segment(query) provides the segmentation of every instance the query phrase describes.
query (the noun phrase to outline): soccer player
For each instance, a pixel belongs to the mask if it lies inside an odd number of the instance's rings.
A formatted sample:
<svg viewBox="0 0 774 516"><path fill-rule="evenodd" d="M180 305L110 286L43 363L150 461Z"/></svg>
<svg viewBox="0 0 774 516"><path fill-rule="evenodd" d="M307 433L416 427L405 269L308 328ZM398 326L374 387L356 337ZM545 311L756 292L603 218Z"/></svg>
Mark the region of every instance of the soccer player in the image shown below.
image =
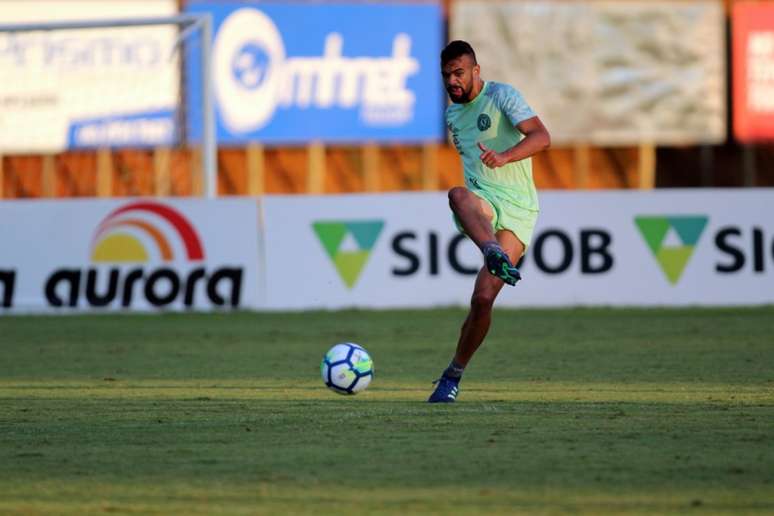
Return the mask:
<svg viewBox="0 0 774 516"><path fill-rule="evenodd" d="M532 175L530 156L550 146L550 134L518 91L509 85L482 79L474 51L468 43L460 40L449 43L441 53L441 67L444 84L452 104L447 108L445 116L447 125L463 163L465 185L452 188L448 194L451 208L457 225L482 251L485 265L477 275L472 295L470 310L462 327L455 354L451 362L438 380L429 402L454 402L459 392L459 383L465 368L485 337L490 326L493 303L504 284L514 285L522 278L515 265L523 255L530 242L538 213L538 199Z"/></svg>

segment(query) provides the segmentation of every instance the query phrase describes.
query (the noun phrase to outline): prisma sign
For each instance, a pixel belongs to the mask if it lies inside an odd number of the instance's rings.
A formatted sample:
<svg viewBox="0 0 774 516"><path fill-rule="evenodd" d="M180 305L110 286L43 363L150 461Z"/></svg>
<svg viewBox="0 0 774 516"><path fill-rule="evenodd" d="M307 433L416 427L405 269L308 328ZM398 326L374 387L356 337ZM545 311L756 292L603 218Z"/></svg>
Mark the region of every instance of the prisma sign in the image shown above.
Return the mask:
<svg viewBox="0 0 774 516"><path fill-rule="evenodd" d="M304 143L311 139L339 142L441 140L444 136L442 117L443 101L438 62L442 37L442 19L439 5L363 4L334 4L226 3L188 2L188 12L210 12L214 18L213 77L217 108L218 139L222 143L238 144L254 140L270 143ZM191 100L201 95L198 69L188 72ZM200 126L194 119L191 130L196 132ZM192 116L199 116L196 110L188 110ZM190 67L199 66L191 59Z"/></svg>
<svg viewBox="0 0 774 516"><path fill-rule="evenodd" d="M0 33L0 117L0 153L58 152L65 149L123 146L156 146L173 144L179 136L175 117L180 97L180 67L176 52L178 30L174 25ZM178 11L174 0L113 0L107 3L84 0L5 0L0 3L1 23L18 23L173 16Z"/></svg>

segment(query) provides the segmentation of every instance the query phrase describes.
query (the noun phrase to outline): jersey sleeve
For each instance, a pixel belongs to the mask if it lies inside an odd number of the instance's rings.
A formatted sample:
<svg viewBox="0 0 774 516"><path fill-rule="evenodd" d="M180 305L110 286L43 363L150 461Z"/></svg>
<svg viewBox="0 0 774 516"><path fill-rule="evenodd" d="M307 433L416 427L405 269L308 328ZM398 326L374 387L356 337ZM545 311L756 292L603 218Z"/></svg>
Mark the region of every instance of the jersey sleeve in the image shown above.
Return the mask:
<svg viewBox="0 0 774 516"><path fill-rule="evenodd" d="M497 105L502 112L510 121L514 126L528 119L537 116L529 105L528 105L520 92L511 86L502 84L496 93L495 98Z"/></svg>

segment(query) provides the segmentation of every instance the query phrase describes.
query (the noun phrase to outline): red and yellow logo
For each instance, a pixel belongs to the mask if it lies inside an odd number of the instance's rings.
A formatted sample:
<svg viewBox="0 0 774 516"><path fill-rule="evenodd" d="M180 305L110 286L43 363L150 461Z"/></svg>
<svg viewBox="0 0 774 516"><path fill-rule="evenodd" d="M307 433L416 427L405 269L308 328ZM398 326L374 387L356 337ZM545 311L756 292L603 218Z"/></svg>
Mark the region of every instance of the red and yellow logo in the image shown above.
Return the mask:
<svg viewBox="0 0 774 516"><path fill-rule="evenodd" d="M92 251L91 258L93 262L122 263L148 262L155 255L165 262L175 261L175 250L168 237L170 232L178 236L186 259L190 261L199 261L204 259L203 247L199 236L191 223L178 211L166 205L151 201L139 201L120 207L109 214L99 223L92 240ZM149 246L154 246L156 252L149 252Z"/></svg>
<svg viewBox="0 0 774 516"><path fill-rule="evenodd" d="M200 236L187 218L174 208L160 202L143 200L124 204L111 212L97 224L91 243L91 260L96 263L90 267L62 267L52 271L45 284L45 295L51 307L134 308L197 308L217 306L240 307L244 270L239 266L207 264ZM200 207L200 213L205 214L212 207Z"/></svg>

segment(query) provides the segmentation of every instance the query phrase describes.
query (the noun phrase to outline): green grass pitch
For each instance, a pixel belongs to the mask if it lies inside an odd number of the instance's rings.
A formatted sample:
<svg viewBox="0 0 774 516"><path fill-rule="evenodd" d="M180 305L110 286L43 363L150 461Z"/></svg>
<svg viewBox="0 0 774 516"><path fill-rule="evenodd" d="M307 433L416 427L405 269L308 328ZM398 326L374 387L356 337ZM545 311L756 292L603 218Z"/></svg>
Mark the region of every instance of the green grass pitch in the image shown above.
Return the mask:
<svg viewBox="0 0 774 516"><path fill-rule="evenodd" d="M631 310L605 309L496 311L491 334L466 372L458 404L440 406L425 404L434 380L450 358L464 311L460 309L407 311L90 316L0 318L0 513L5 514L513 514L774 514L774 307L763 308ZM342 340L361 343L374 357L376 377L366 392L348 398L326 390L319 376L319 361L329 346Z"/></svg>

